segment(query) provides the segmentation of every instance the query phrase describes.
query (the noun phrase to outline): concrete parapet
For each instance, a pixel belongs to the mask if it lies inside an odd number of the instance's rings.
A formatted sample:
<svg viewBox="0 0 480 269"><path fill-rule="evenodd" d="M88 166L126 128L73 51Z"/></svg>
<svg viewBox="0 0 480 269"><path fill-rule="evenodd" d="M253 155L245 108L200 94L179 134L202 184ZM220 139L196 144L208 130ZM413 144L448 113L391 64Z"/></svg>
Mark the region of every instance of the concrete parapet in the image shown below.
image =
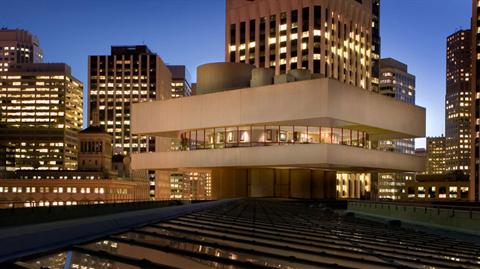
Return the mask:
<svg viewBox="0 0 480 269"><path fill-rule="evenodd" d="M480 208L475 208L451 206L421 205L417 204L385 203L376 202L348 201L348 211L358 214L388 219L396 219L410 224L427 226L459 232L480 235L480 230L477 228L480 227Z"/></svg>

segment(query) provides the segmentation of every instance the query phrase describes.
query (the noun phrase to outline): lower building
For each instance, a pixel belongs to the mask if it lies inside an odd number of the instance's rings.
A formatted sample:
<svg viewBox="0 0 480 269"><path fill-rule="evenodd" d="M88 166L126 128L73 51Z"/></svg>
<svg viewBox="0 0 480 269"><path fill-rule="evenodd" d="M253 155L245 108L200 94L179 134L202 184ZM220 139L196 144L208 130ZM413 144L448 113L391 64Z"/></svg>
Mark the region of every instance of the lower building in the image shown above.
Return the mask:
<svg viewBox="0 0 480 269"><path fill-rule="evenodd" d="M425 174L444 174L446 171L446 139L443 135L438 137L426 137L426 167Z"/></svg>
<svg viewBox="0 0 480 269"><path fill-rule="evenodd" d="M149 199L149 186L147 181L134 181L103 179L91 179L85 180L72 178L67 176L68 178L60 180L54 179L4 179L0 180L0 208L11 207L57 206L65 206L81 204L107 203L120 202L144 201ZM72 177L94 177L93 175L78 175Z"/></svg>
<svg viewBox="0 0 480 269"><path fill-rule="evenodd" d="M276 76L268 69L249 69L241 64L214 63L199 67L197 93L206 93L190 97L133 104L132 110L132 131L137 134L158 137L156 152L132 154L132 169L150 169L162 171L177 171L181 169L208 169L212 170L211 183L211 195L213 199L233 197L351 198L372 198L372 172L418 172L424 169L424 159L415 155L377 150L371 144L381 140L423 137L425 133L425 109L330 79L313 77L307 70L295 70L285 74ZM166 182L170 183L170 177L165 177Z"/></svg>
<svg viewBox="0 0 480 269"><path fill-rule="evenodd" d="M112 161L112 136L96 125L97 121L93 125L78 133L78 170L20 170L0 173L0 206L6 207L74 205L78 204L143 201L149 199L150 185L146 174L142 175L130 171L129 158L117 157Z"/></svg>
<svg viewBox="0 0 480 269"><path fill-rule="evenodd" d="M447 174L425 175L417 175L415 180L406 182L405 186L402 192L402 200L421 201L468 201L470 191L469 180L469 176L458 173L456 174Z"/></svg>
<svg viewBox="0 0 480 269"><path fill-rule="evenodd" d="M171 191L170 198L173 199L201 200L207 200L211 199L211 171L205 171L197 170L195 171L189 171L172 173L170 177L170 183L171 181L170 190Z"/></svg>

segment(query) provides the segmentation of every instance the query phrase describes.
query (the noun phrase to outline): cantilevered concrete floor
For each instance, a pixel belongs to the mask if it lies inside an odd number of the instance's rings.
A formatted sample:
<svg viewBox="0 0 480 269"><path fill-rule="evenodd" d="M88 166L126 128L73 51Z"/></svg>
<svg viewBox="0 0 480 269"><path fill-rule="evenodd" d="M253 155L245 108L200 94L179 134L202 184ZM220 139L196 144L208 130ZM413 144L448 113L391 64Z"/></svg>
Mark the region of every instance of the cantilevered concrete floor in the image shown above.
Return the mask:
<svg viewBox="0 0 480 269"><path fill-rule="evenodd" d="M474 244L428 233L389 227L381 223L339 215L318 203L303 202L292 200L260 200L239 200L165 221L154 223L117 234L113 234L92 242L71 245L62 250L52 253L23 258L15 264L20 268L39 268L44 265L53 268L480 268L480 247Z"/></svg>

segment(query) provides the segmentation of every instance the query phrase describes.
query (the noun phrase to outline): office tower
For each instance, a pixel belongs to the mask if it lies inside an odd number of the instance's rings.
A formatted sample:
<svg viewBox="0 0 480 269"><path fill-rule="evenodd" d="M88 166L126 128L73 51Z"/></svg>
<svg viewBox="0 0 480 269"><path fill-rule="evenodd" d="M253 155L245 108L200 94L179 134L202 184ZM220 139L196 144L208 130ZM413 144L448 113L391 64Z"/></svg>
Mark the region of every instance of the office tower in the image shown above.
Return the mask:
<svg viewBox="0 0 480 269"><path fill-rule="evenodd" d="M443 135L439 137L426 137L426 144L427 148L426 149L427 163L426 167L425 174L444 174L446 170L446 163L445 161L446 157L445 153L446 145L446 140Z"/></svg>
<svg viewBox="0 0 480 269"><path fill-rule="evenodd" d="M371 54L372 64L372 90L379 93L379 86L380 70L381 48L380 25L380 0L372 0L372 50Z"/></svg>
<svg viewBox="0 0 480 269"><path fill-rule="evenodd" d="M113 153L127 156L135 152L147 152L155 150L155 137L139 136L131 134L131 103L167 99L171 97L171 73L160 57L155 53L151 52L144 44L137 46L111 46L111 55L89 56L89 74L88 78L89 88L89 99L90 125L94 121L93 116L98 110L98 126L113 136ZM150 180L150 193L154 198L156 184L155 171L146 171L146 175Z"/></svg>
<svg viewBox="0 0 480 269"><path fill-rule="evenodd" d="M15 148L15 169L26 170L36 169L47 170L76 169L78 148L77 132L81 130L83 108L82 104L83 86L81 82L72 76L70 68L67 64L16 64L0 75L0 142L4 145Z"/></svg>
<svg viewBox="0 0 480 269"><path fill-rule="evenodd" d="M379 92L383 95L388 96L400 101L412 104L415 104L415 76L409 73L407 65L391 58L386 58L379 61L380 71L380 79ZM414 175L410 173L380 173L378 176L378 198L391 199L401 199L401 192L404 187L407 180L412 180ZM415 154L415 147L413 139L402 139L398 140L394 140L380 141L378 146L380 150L396 152L407 154Z"/></svg>
<svg viewBox="0 0 480 269"><path fill-rule="evenodd" d="M20 29L10 29L2 28L0 31L0 72L8 71L12 65L24 63L41 63L43 60L43 53L40 47L38 38L27 31Z"/></svg>
<svg viewBox="0 0 480 269"><path fill-rule="evenodd" d="M447 39L446 74L445 118L446 157L446 171L451 172L459 170L466 174L470 174L471 136L471 104L472 100L471 89L471 30L460 30L451 35Z"/></svg>
<svg viewBox="0 0 480 269"><path fill-rule="evenodd" d="M415 104L415 76L409 73L408 72L408 66L400 61L390 58L380 59L380 93L384 95L406 103ZM379 146L381 149L391 151L400 152L408 154L414 154L415 150L414 141L410 139L405 140L380 141Z"/></svg>
<svg viewBox="0 0 480 269"><path fill-rule="evenodd" d="M471 77L471 91L472 105L471 132L472 142L470 166L471 171L470 174L470 190L470 201L479 201L480 183L480 121L480 58L480 17L478 17L480 9L480 1L472 0L472 21L471 30L472 36L471 40L472 52L471 58L472 62Z"/></svg>
<svg viewBox="0 0 480 269"><path fill-rule="evenodd" d="M150 51L147 46L111 46L111 55L89 56L89 73L88 77L89 89L89 102L90 123L94 122L92 116L94 111L99 111L99 126L104 129L113 136L113 146L114 154L128 155L133 152L153 151L155 147L155 141L153 137L136 136L130 133L130 116L132 103L149 101L157 99L161 100L170 98L171 86L171 73L158 55Z"/></svg>
<svg viewBox="0 0 480 269"><path fill-rule="evenodd" d="M132 132L141 135L155 135L170 142L152 152L132 155L132 168L162 170L211 169L211 195L213 199L232 197L246 197L321 198L370 198L372 184L370 176L371 172L424 171L424 160L414 155L377 150L371 146L377 139L410 138L425 136L425 109L328 78L315 79L299 76L296 81L277 83L273 71L240 63L213 63L200 66L197 70L197 96L169 100L137 103L133 105L132 122ZM257 85L252 87L243 85Z"/></svg>
<svg viewBox="0 0 480 269"><path fill-rule="evenodd" d="M170 71L172 75L171 88L171 98L176 98L188 96L192 96L191 78L190 74L184 65L169 65L167 66Z"/></svg>
<svg viewBox="0 0 480 269"><path fill-rule="evenodd" d="M319 77L333 78L347 84L371 90L372 48L372 0L316 0L308 1L288 0L284 1L268 0L247 1L243 0L226 0L226 21L225 58L226 62L247 63L258 67L275 69L275 74L288 74L290 70L301 69L307 69Z"/></svg>

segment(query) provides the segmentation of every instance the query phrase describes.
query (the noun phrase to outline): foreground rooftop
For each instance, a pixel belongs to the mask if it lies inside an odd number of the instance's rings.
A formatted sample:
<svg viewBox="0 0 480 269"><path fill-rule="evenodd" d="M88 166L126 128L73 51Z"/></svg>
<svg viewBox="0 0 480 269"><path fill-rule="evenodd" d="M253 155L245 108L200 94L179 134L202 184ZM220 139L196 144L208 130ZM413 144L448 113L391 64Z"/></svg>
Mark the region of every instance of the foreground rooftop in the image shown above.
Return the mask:
<svg viewBox="0 0 480 269"><path fill-rule="evenodd" d="M476 244L449 237L407 229L382 223L340 214L323 204L293 200L247 199L249 200L231 200L227 202L204 203L203 208L171 215L162 221L151 221L147 224L92 239L86 239L57 250L22 257L9 265L19 268L225 268L404 268L478 268L480 264L480 247Z"/></svg>

